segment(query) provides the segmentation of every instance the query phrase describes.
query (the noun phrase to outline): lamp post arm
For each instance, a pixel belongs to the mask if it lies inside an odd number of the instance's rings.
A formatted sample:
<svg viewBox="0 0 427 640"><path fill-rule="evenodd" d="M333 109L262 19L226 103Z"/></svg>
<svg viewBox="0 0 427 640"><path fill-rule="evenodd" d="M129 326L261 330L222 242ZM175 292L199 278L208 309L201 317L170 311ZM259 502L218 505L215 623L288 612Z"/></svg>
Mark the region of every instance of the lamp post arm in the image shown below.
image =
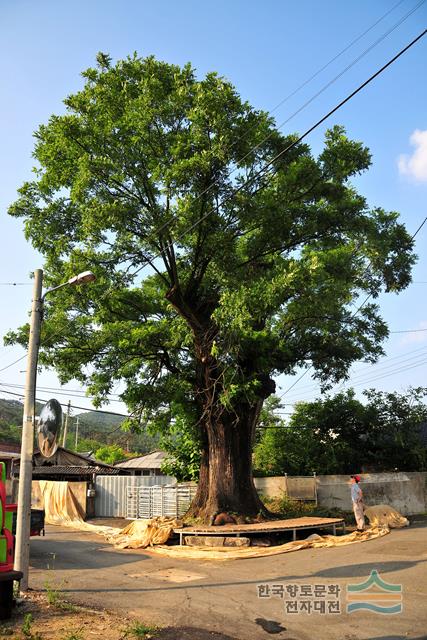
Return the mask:
<svg viewBox="0 0 427 640"><path fill-rule="evenodd" d="M69 285L69 283L68 281L61 284L46 291L41 297L41 300L42 306L44 302L46 297L51 293L57 290Z"/></svg>

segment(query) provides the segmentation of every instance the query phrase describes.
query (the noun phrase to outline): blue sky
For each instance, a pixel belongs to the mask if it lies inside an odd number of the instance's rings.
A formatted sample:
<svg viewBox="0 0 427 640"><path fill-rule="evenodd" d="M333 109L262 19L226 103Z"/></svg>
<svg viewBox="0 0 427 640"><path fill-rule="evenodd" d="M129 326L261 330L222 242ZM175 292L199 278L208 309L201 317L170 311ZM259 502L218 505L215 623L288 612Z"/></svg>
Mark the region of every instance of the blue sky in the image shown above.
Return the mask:
<svg viewBox="0 0 427 640"><path fill-rule="evenodd" d="M17 187L31 176L33 131L53 113L63 112L62 99L82 86L80 71L93 64L97 52L102 50L117 59L136 51L141 55L151 54L170 63L183 64L190 60L200 77L213 69L233 82L242 96L256 107L270 111L297 87L388 12L390 13L344 54L273 113L279 125L418 5L419 0L341 2L330 0L321 3L310 0L249 2L243 0L207 2L161 0L156 2L98 0L65 2L16 0L10 3L0 2L0 76L2 80L0 107L0 227L2 242L0 282L29 282L29 273L44 263L23 236L21 222L6 215L8 205L15 199ZM335 123L344 124L350 136L367 144L373 155L373 168L356 183L371 205L399 211L408 229L413 233L426 215L427 177L427 84L425 80L427 36L307 140L316 153L320 150L325 128ZM423 3L373 49L287 124L283 131L304 131L426 27L427 2ZM409 385L426 385L427 332L392 334L385 345L388 358L373 366L356 364L353 369L358 391L366 386L401 391ZM403 294L382 296L380 300L382 312L392 330L427 329L427 223L417 237L418 262L413 272L414 283ZM0 323L0 336L24 321L30 305L31 286L0 286L3 302ZM289 403L317 396L309 373L285 396ZM25 360L0 372L0 383L24 384ZM0 370L24 353L19 347L0 348ZM53 371L39 375L39 386L59 386ZM295 380L278 380L283 392ZM79 404L90 407L90 400L80 400ZM40 398L53 395L40 392ZM121 407L112 403L111 410Z"/></svg>

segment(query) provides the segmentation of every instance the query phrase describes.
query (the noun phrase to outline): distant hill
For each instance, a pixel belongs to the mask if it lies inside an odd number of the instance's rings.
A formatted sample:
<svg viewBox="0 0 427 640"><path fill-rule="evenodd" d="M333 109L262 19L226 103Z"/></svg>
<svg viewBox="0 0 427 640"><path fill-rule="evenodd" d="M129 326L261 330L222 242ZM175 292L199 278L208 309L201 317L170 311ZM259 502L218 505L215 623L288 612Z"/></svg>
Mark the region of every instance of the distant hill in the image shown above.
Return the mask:
<svg viewBox="0 0 427 640"><path fill-rule="evenodd" d="M146 433L134 434L122 431L119 427L125 418L107 413L90 411L77 414L72 410L68 428L67 447L74 448L77 415L79 419L79 441L85 449L94 449L105 444L116 443L128 450L139 452L146 452L156 448L159 441L158 436L152 436ZM13 444L20 443L23 413L23 403L19 401L0 398L0 442ZM36 403L37 414L41 411L45 403ZM67 409L63 407L64 414Z"/></svg>
<svg viewBox="0 0 427 640"><path fill-rule="evenodd" d="M23 403L18 400L11 400L0 398L0 421L2 420L6 421L11 424L21 426L23 417ZM44 404L36 403L36 408L39 412Z"/></svg>

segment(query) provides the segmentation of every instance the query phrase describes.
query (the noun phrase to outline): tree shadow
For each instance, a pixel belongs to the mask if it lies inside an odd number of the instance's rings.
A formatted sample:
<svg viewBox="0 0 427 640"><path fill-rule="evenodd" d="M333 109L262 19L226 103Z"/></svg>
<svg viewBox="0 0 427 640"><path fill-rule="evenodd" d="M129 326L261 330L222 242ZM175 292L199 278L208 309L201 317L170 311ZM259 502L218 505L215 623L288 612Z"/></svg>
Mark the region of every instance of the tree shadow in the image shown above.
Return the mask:
<svg viewBox="0 0 427 640"><path fill-rule="evenodd" d="M408 561L384 561L345 565L336 567L332 567L318 571L310 575L312 577L339 578L368 577L372 570L377 570L380 574L385 573L405 570L427 561L427 560L423 559L422 560Z"/></svg>
<svg viewBox="0 0 427 640"><path fill-rule="evenodd" d="M203 589L207 588L211 589L229 587L239 587L262 584L288 584L292 581L297 580L312 580L319 577L330 578L352 578L357 577L368 578L372 570L376 570L381 574L389 572L407 570L426 560L418 561L405 561L374 563L367 563L359 565L346 565L329 569L306 575L290 575L264 578L260 576L256 579L252 580L232 581L201 583L193 584L187 582L183 584L174 584L145 586L141 585L137 587L133 586L127 587L123 585L118 588L113 587L109 588L102 588L100 585L93 588L75 588L70 587L67 591L76 593L83 592L129 592L147 592Z"/></svg>
<svg viewBox="0 0 427 640"><path fill-rule="evenodd" d="M102 543L98 544L92 541L86 542L74 540L72 543L72 553L62 544L49 545L47 540L40 544L31 544L30 564L33 569L71 570L92 569L95 571L98 569L109 568L141 561L149 558L149 556L142 553L127 552L125 549L119 552L110 550L112 546L103 548ZM91 558L91 563L88 565L88 553Z"/></svg>

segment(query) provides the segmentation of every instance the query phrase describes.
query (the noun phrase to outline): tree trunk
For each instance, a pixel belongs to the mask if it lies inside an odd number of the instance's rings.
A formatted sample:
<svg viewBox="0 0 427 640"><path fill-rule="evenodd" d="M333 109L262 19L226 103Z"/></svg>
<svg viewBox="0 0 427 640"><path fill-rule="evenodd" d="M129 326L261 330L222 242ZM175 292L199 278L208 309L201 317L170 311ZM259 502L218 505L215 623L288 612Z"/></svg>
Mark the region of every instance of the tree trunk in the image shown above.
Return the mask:
<svg viewBox="0 0 427 640"><path fill-rule="evenodd" d="M258 414L258 407L254 406L241 411L238 417L234 414L225 413L215 422L206 425L207 440L203 446L198 491L187 515L198 518L203 522L209 524L218 513L226 513L236 516L254 518L261 514L265 516L268 512L262 503L255 488L252 473L252 434L255 420Z"/></svg>
<svg viewBox="0 0 427 640"><path fill-rule="evenodd" d="M201 441L202 452L198 488L197 493L186 515L210 524L215 516L220 513L227 513L246 518L255 518L260 514L265 516L269 513L262 503L255 488L252 473L252 450L254 438L254 432L263 400L275 391L275 383L268 375L253 371L251 361L240 364L240 369L245 371L248 378L256 375L260 384L259 398L251 404L242 402L227 412L221 400L223 369L212 354L212 349L217 332L216 326L212 323L211 316L216 307L217 301L203 305L198 304L184 296L177 283L167 292L166 297L191 328L194 338L194 348L196 359L195 401L200 408L202 434Z"/></svg>

